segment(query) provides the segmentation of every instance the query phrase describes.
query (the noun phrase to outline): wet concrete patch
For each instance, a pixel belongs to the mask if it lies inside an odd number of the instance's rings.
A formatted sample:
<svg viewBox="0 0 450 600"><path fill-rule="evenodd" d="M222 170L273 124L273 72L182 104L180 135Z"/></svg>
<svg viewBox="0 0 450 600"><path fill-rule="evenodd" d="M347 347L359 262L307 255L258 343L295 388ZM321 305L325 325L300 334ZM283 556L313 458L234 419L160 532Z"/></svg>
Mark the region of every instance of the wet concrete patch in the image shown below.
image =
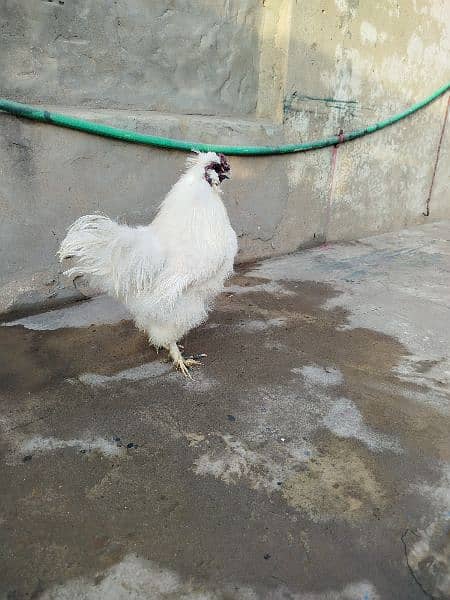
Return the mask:
<svg viewBox="0 0 450 600"><path fill-rule="evenodd" d="M94 371L107 375L126 368L137 366L157 356L149 346L145 336L136 330L131 322L121 322L114 325L93 325L86 328L66 328L42 331L27 329L20 325L0 328L0 393L36 392L46 389L66 379L75 377L82 373Z"/></svg>
<svg viewBox="0 0 450 600"><path fill-rule="evenodd" d="M154 597L167 592L194 598L279 598L306 599L342 598L419 599L424 595L408 568L401 536L408 528L424 530L439 517L449 488L444 469L449 459L448 418L429 397L432 390L424 383L406 381L394 370L410 353L396 338L362 327L347 329L348 313L343 307L327 308L328 301L341 293L328 283L283 281L284 294L243 273L238 284L245 292L223 294L209 323L190 334L185 342L187 352L207 352L203 367L194 371L194 382L185 381L149 349L145 338L129 322L48 330L28 329L20 325L0 328L1 367L0 430L1 473L0 526L4 544L0 551L0 596L20 599L32 596L48 598L83 597L94 599L125 582L143 600L145 585L155 585ZM115 454L102 451L100 440L120 450ZM238 326L261 321L262 327Z"/></svg>

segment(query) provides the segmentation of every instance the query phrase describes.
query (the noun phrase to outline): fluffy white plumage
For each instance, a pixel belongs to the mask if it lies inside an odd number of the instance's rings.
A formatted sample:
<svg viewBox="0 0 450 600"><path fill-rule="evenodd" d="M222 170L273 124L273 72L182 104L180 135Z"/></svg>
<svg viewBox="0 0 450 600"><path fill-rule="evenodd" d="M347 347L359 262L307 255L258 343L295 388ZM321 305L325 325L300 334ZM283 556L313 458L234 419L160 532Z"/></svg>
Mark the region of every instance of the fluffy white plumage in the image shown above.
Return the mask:
<svg viewBox="0 0 450 600"><path fill-rule="evenodd" d="M147 333L150 341L156 348L167 348L175 364L184 374L188 374L187 367L195 361L183 359L176 342L190 330L205 320L213 300L222 289L225 279L231 275L237 247L237 240L221 198L220 182L228 176L229 166L224 156L209 152L198 154L188 159L186 171L168 193L152 223L146 226L134 227L119 224L105 216L89 215L79 218L70 228L58 251L60 259L73 258L73 267L65 272L70 277L85 275L92 285L124 302L134 317L136 325Z"/></svg>

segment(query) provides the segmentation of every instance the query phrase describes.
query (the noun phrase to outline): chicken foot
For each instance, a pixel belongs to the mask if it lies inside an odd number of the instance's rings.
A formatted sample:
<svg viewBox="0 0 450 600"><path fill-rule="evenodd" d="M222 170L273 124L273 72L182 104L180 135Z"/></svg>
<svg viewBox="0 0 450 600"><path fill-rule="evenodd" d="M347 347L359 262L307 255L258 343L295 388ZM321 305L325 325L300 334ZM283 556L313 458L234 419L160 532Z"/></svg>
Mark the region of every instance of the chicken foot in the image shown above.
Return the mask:
<svg viewBox="0 0 450 600"><path fill-rule="evenodd" d="M201 365L201 363L193 358L189 358L185 359L182 355L178 346L175 342L168 345L169 354L176 368L179 369L184 376L192 380L192 376L189 370L190 367L197 365Z"/></svg>

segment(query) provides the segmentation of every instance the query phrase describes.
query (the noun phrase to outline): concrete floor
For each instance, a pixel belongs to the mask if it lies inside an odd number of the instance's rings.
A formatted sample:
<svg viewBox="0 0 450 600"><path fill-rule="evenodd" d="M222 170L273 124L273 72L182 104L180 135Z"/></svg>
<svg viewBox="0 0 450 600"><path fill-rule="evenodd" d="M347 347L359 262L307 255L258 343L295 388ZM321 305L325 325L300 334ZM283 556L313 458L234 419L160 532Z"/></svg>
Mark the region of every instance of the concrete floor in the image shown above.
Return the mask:
<svg viewBox="0 0 450 600"><path fill-rule="evenodd" d="M209 354L190 383L155 355L119 306L102 297L63 309L11 322L0 328L1 405L0 599L158 600L162 599L407 600L450 597L450 406L449 402L450 226L448 222L346 244L325 246L248 267L236 275L207 323L187 337L186 350Z"/></svg>

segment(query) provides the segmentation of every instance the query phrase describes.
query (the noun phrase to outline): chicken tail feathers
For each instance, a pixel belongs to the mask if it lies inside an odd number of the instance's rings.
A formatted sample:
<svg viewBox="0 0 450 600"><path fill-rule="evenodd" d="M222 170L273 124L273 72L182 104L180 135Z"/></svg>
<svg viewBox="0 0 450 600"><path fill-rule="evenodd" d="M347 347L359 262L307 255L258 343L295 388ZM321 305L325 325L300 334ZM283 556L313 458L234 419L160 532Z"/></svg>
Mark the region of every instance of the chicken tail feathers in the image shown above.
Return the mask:
<svg viewBox="0 0 450 600"><path fill-rule="evenodd" d="M90 284L105 292L112 294L126 301L130 293L135 294L148 289L162 262L161 250L150 227L133 228L119 224L103 215L86 215L78 219L69 229L57 252L61 262L66 259L72 259L72 266L64 273L69 277L86 276Z"/></svg>

